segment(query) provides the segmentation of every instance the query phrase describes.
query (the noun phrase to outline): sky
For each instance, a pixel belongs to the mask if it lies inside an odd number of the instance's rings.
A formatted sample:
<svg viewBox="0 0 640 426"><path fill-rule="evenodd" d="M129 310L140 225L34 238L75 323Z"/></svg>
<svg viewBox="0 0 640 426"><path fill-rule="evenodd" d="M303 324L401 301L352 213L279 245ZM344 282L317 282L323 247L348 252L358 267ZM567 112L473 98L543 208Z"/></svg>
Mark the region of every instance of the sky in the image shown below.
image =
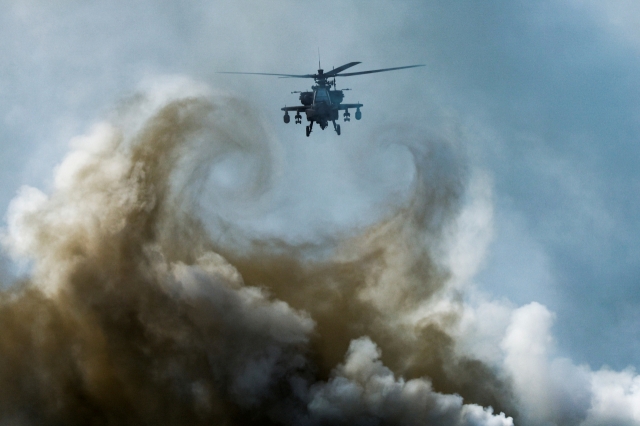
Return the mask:
<svg viewBox="0 0 640 426"><path fill-rule="evenodd" d="M640 6L631 0L601 2L572 0L516 1L332 1L319 3L291 1L134 1L87 2L61 1L6 1L0 7L0 145L0 210L6 211L22 185L51 191L54 171L67 152L71 139L88 131L138 92L167 81L190 80L207 87L215 96L231 96L246 102L252 112L236 119L257 120L265 127L277 155L278 174L268 195L257 200L233 198L245 175L258 172L242 159L230 157L216 168L209 197L225 218L263 236L274 236L299 245L370 225L403 201L413 178L410 155L401 147L384 145L380 135L396 131L413 140L422 136L455 141L471 182L466 200L473 208L474 196L484 197L484 216L473 217L482 227L481 237L466 248L478 268L469 278L475 293L518 307L537 302L553 314L552 328L557 354L596 371L606 365L617 371L640 365L640 206L639 135L640 125ZM342 124L342 135L317 129L306 139L302 126L282 123L281 107L298 103L292 91L309 89L310 81L257 76L223 75L216 71L266 72L304 74L316 71L319 51L323 69L361 60L353 71L425 63L421 68L339 79L338 88L350 88L344 102L363 102L363 119ZM2 269L5 285L25 271L25 266L5 252Z"/></svg>

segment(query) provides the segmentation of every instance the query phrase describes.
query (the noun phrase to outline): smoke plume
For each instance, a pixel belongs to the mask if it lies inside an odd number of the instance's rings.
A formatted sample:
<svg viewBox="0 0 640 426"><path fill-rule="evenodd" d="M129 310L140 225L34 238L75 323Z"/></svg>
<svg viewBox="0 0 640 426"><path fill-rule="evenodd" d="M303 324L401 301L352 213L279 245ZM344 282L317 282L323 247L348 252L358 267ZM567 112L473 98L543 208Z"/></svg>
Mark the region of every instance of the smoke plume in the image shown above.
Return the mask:
<svg viewBox="0 0 640 426"><path fill-rule="evenodd" d="M520 410L510 376L488 362L461 353L456 341L465 306L459 289L451 284L451 272L443 260L446 237L460 211L467 175L455 145L448 141L434 141L400 131L379 138L404 145L411 152L415 168L413 184L403 203L385 212L377 223L298 246L273 237L256 237L216 212L215 203L233 202L240 206L265 194L276 177L277 159L270 138L251 109L238 100L204 95L195 90L189 96L140 96L132 99L107 121L73 142L69 153L56 170L53 187L48 194L25 186L11 204L4 243L14 256L30 262L30 275L0 295L0 420L5 424L126 425L152 424L415 425L512 425ZM243 158L242 185L215 188L210 178L215 166L233 154Z"/></svg>

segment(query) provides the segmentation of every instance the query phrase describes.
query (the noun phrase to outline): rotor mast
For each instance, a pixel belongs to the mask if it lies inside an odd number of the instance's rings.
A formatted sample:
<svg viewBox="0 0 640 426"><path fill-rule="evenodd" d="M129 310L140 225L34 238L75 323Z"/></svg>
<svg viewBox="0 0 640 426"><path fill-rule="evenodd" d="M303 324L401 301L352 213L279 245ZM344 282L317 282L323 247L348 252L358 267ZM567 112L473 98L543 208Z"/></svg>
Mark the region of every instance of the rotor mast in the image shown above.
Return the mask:
<svg viewBox="0 0 640 426"><path fill-rule="evenodd" d="M323 69L319 68L317 74L313 76L315 82L318 87L327 87L331 89L331 87L336 88L336 82L335 75L331 75L334 73L332 72L327 73L329 74L325 74ZM333 81L329 80L333 77Z"/></svg>

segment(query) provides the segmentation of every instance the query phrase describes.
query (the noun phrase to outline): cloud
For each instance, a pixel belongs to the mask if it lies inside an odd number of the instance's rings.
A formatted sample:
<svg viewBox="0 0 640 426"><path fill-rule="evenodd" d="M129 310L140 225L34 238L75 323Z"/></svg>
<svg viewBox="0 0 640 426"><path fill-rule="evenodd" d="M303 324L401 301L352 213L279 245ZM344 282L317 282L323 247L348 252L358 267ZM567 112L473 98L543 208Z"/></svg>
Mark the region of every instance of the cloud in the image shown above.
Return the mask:
<svg viewBox="0 0 640 426"><path fill-rule="evenodd" d="M543 424L548 421L554 424L578 424L584 416L589 405L589 381L588 372L585 367L575 367L566 359L551 359L550 353L553 349L553 341L550 335L550 328L554 317L543 305L531 303L513 311L511 321L501 345L505 352L504 367L512 378L522 409L523 418L532 424Z"/></svg>
<svg viewBox="0 0 640 426"><path fill-rule="evenodd" d="M501 345L504 352L504 371L511 377L521 416L518 420L525 424L537 425L541 424L594 426L599 425L635 425L640 424L638 405L640 377L631 369L615 372L606 367L593 372L587 365L576 366L570 359L554 356L554 343L550 330L554 317L543 305L532 303L514 310L508 327Z"/></svg>
<svg viewBox="0 0 640 426"><path fill-rule="evenodd" d="M589 410L584 426L607 424L614 425L633 425L640 424L640 378L633 369L616 372L605 368L594 373L591 378L591 387L593 395L592 404Z"/></svg>

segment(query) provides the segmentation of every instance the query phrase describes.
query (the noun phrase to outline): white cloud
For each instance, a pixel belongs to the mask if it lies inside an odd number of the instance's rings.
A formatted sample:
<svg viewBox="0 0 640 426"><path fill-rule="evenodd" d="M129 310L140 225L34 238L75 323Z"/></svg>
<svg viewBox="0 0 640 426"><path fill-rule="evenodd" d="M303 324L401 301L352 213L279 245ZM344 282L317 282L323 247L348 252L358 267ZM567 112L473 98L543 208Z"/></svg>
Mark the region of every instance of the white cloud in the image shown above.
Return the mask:
<svg viewBox="0 0 640 426"><path fill-rule="evenodd" d="M640 424L640 376L632 369L617 372L605 368L592 374L591 379L592 403L583 426L628 426Z"/></svg>
<svg viewBox="0 0 640 426"><path fill-rule="evenodd" d="M504 353L504 371L512 378L515 393L525 425L580 425L585 426L640 425L640 377L631 369L618 372L605 368L594 372L586 365L577 366L568 359L554 356L554 340L549 332L555 316L543 306L534 302L513 310L511 322L501 343Z"/></svg>

